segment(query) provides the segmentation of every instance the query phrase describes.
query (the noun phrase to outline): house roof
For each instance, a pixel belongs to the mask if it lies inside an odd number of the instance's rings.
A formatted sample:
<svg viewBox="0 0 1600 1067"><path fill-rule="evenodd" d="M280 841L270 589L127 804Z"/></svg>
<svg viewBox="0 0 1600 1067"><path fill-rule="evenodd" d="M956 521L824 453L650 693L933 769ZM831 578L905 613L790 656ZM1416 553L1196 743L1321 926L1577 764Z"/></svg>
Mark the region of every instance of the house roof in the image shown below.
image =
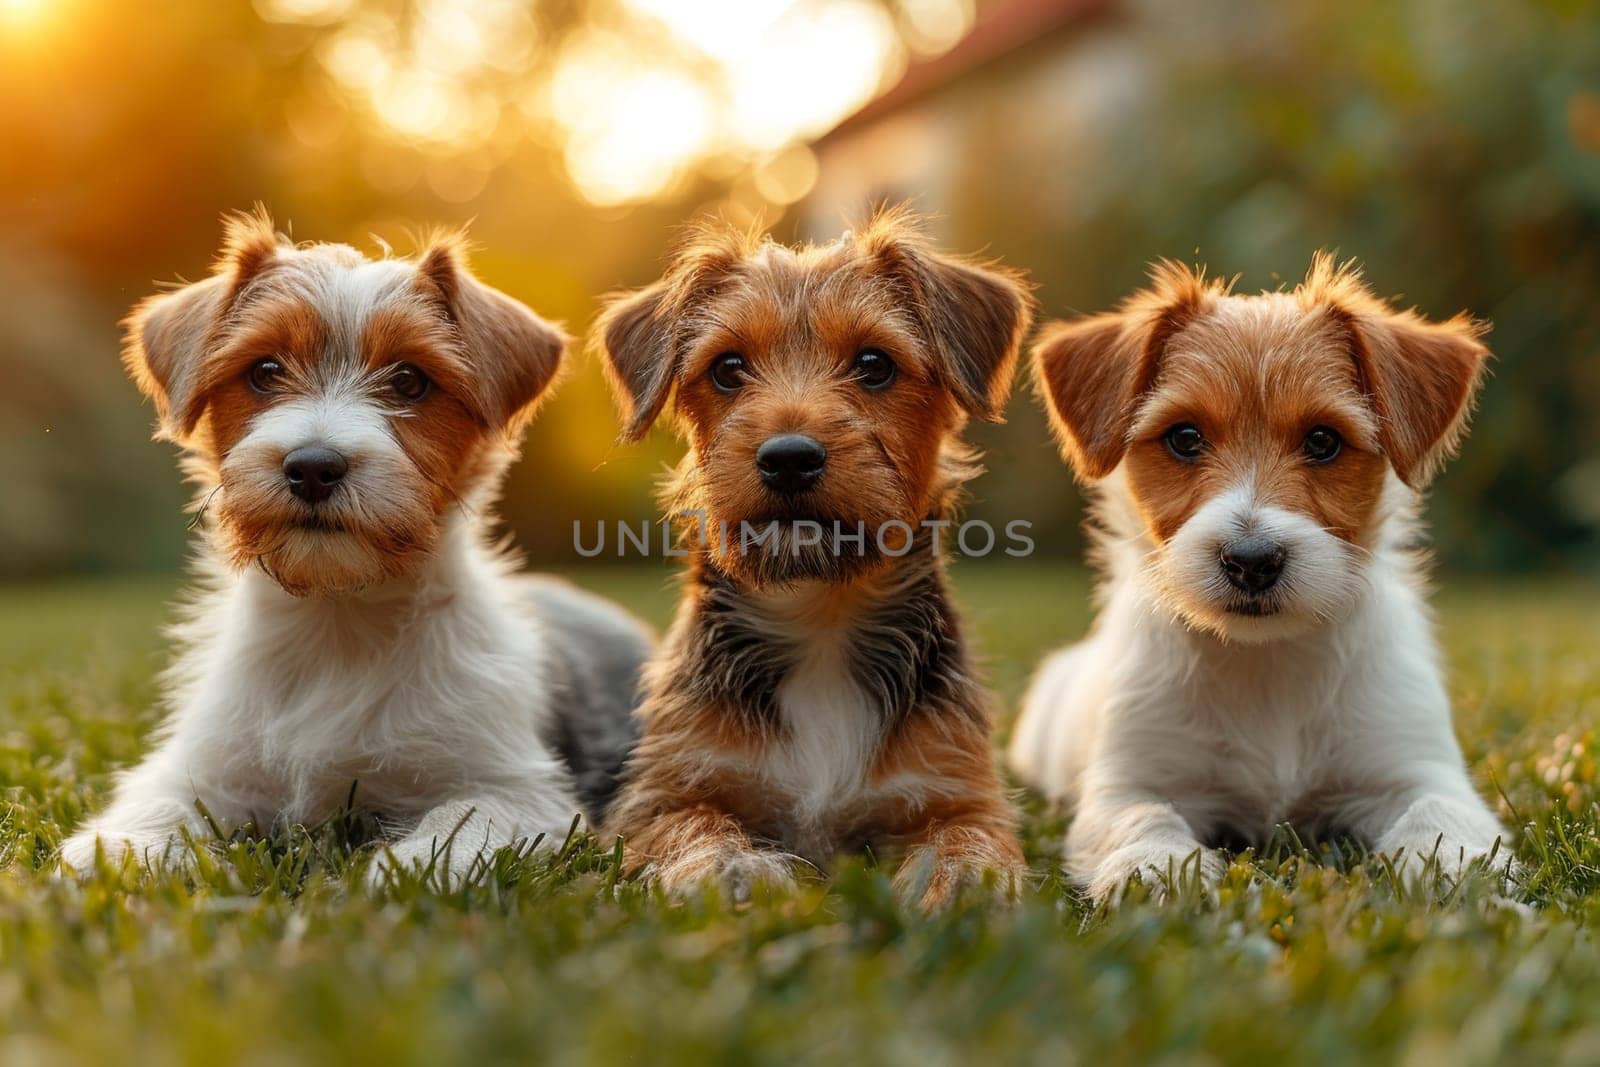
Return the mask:
<svg viewBox="0 0 1600 1067"><path fill-rule="evenodd" d="M819 145L871 124L1000 59L1069 26L1076 25L1112 7L1112 0L992 0L980 2L972 29L957 44L942 54L912 63L893 87L877 96L816 141Z"/></svg>

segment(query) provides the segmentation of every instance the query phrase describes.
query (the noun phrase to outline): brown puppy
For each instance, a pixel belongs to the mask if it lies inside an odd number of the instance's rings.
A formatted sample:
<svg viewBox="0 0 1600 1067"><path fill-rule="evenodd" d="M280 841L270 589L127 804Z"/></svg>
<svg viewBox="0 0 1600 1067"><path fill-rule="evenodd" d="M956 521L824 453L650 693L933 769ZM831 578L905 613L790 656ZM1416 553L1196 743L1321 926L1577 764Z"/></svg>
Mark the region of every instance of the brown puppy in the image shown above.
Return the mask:
<svg viewBox="0 0 1600 1067"><path fill-rule="evenodd" d="M676 622L648 673L643 734L607 830L624 836L630 858L670 891L713 877L738 898L756 882L789 883L797 860L820 866L841 850L900 845L908 850L896 880L901 891L934 908L987 869L1009 884L1024 870L1013 818L991 755L987 694L974 675L947 591L935 533L976 467L959 434L967 416L999 419L1032 310L1031 295L1015 274L934 253L904 211L887 211L837 242L794 249L710 223L692 230L659 283L612 300L595 330L631 439L641 438L671 397L690 449L664 494L690 552L686 592Z"/></svg>

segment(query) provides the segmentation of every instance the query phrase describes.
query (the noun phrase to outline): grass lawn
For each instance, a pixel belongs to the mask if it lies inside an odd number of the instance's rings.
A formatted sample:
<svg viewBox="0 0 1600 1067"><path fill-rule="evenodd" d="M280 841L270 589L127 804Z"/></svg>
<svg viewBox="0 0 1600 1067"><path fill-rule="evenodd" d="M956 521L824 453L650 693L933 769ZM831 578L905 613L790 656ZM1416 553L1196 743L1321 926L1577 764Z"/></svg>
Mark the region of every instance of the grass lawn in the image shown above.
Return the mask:
<svg viewBox="0 0 1600 1067"><path fill-rule="evenodd" d="M709 899L671 907L619 878L608 848L574 841L563 856L503 861L488 883L445 896L408 885L377 901L353 886L364 858L340 851L338 826L276 843L234 844L191 883L176 875L123 886L111 875L82 887L57 883L38 869L67 830L107 796L110 773L141 754L163 650L158 626L175 580L137 580L0 590L0 1062L109 1061L225 1063L506 1061L684 1063L787 1061L947 1063L1022 1061L1584 1063L1600 1062L1600 785L1593 748L1600 711L1600 647L1595 590L1575 583L1448 583L1438 603L1462 738L1473 769L1518 835L1516 851L1527 867L1523 911L1493 904L1488 887L1395 886L1379 863L1350 856L1328 866L1288 851L1237 860L1217 900L1184 893L1163 905L1137 898L1098 914L1048 873L1010 910L969 901L930 921L907 913L889 893L884 871L850 865L830 884L736 910ZM955 574L992 679L1009 710L1039 653L1083 630L1086 579L1074 569L966 562ZM576 577L663 622L673 599L663 572L587 570ZM1063 822L1031 802L1026 841L1039 870L1050 873Z"/></svg>

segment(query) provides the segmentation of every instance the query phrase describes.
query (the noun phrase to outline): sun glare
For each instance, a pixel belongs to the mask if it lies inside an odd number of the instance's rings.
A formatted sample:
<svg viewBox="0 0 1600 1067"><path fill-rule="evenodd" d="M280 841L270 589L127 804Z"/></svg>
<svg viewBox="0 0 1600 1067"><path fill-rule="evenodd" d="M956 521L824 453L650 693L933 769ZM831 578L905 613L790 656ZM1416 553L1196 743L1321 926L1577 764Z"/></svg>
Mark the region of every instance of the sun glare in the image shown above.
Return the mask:
<svg viewBox="0 0 1600 1067"><path fill-rule="evenodd" d="M755 194L770 203L789 203L808 192L816 177L816 160L804 147L897 79L910 54L932 54L949 48L972 26L973 0L744 0L626 0L597 8L588 25L562 38L556 53L540 55L539 30L524 4L508 0L410 0L409 5L363 6L356 0L255 0L257 11L268 20L314 25L321 36L316 55L334 83L393 138L437 153L475 151L507 137L546 136L559 148L571 181L582 195L598 205L622 204L661 195L703 167L747 175Z"/></svg>
<svg viewBox="0 0 1600 1067"><path fill-rule="evenodd" d="M0 32L10 32L36 28L42 25L53 13L51 9L57 5L56 0L0 0Z"/></svg>
<svg viewBox="0 0 1600 1067"><path fill-rule="evenodd" d="M706 55L725 61L732 60L757 40L787 11L795 6L795 0L741 0L737 2L721 2L702 0L628 0L628 6L638 13L662 23L678 38Z"/></svg>

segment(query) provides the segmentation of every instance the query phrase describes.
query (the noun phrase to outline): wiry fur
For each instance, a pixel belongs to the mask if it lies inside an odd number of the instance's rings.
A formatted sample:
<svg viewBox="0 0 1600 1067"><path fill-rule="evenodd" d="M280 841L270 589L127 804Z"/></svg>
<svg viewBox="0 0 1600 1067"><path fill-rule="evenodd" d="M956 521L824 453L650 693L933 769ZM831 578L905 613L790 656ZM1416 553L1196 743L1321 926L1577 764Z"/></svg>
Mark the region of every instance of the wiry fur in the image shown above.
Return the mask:
<svg viewBox="0 0 1600 1067"><path fill-rule="evenodd" d="M1439 326L1390 309L1368 292L1355 272L1319 257L1297 290L1242 298L1170 264L1122 311L1048 329L1035 352L1036 369L1068 458L1093 488L1101 609L1089 638L1046 659L1034 679L1009 749L1010 764L1026 780L1075 809L1066 851L1071 874L1100 899L1118 893L1134 873L1160 874L1198 854L1203 875L1222 874L1221 843L1264 844L1282 822L1313 836L1347 833L1412 865L1435 854L1448 872L1493 851L1503 829L1472 787L1457 744L1424 596L1424 562L1417 550L1418 487L1459 439L1485 357L1480 327L1460 318ZM1289 551L1278 585L1247 605L1222 577L1218 545L1244 533L1269 535ZM1201 460L1184 465L1161 442L1177 422L1199 426L1209 443ZM1308 429L1336 427L1345 448L1327 464L1311 464L1297 448Z"/></svg>
<svg viewBox="0 0 1600 1067"><path fill-rule="evenodd" d="M945 518L959 486L976 468L957 435L967 416L998 417L1031 310L1028 293L1012 275L932 252L904 213L888 212L838 242L795 250L712 225L694 228L659 284L612 300L595 333L623 409L626 436L642 435L671 399L691 448L665 494L669 508L703 515L682 525L691 561L679 615L647 675L643 735L607 829L624 836L629 858L674 892L714 878L738 896L758 882L788 882L797 862L822 868L840 851L898 845L908 851L896 882L925 907L937 906L985 869L1009 883L1023 871L1012 812L992 763L986 694L975 680L937 558L925 533L903 555L878 550L874 533L886 522ZM783 433L807 433L827 447L827 467L814 487L796 498L764 489L753 456L763 441ZM866 526L866 543L807 546L790 526L770 550L740 551L742 527L775 521ZM891 386L870 392L852 377L852 361L865 347L885 351L899 369ZM730 350L746 359L749 382L730 397L706 382L712 360Z"/></svg>
<svg viewBox="0 0 1600 1067"><path fill-rule="evenodd" d="M457 242L435 244L416 260L367 260L345 245L289 246L259 214L231 219L223 258L211 278L142 303L131 318L125 360L136 382L157 402L161 436L180 443L200 493L202 590L177 631L178 654L163 683L169 713L150 755L119 779L112 802L66 841L60 858L69 870L87 873L99 846L115 861L130 853L151 864L183 861L183 834L205 837L211 820L265 829L326 819L351 799L393 832L392 857L401 866L434 863L447 880L465 877L494 848L539 838L558 844L581 809L597 822L633 737L631 707L650 636L620 609L551 580L519 576L504 550L490 545L487 512L524 420L556 372L564 341L558 330L467 274ZM333 448L349 460L349 471L332 497L312 505L289 492L283 467L287 453L308 446ZM406 400L389 385L402 363L421 368L433 385L421 399ZM262 358L284 368L264 394L246 379Z"/></svg>

